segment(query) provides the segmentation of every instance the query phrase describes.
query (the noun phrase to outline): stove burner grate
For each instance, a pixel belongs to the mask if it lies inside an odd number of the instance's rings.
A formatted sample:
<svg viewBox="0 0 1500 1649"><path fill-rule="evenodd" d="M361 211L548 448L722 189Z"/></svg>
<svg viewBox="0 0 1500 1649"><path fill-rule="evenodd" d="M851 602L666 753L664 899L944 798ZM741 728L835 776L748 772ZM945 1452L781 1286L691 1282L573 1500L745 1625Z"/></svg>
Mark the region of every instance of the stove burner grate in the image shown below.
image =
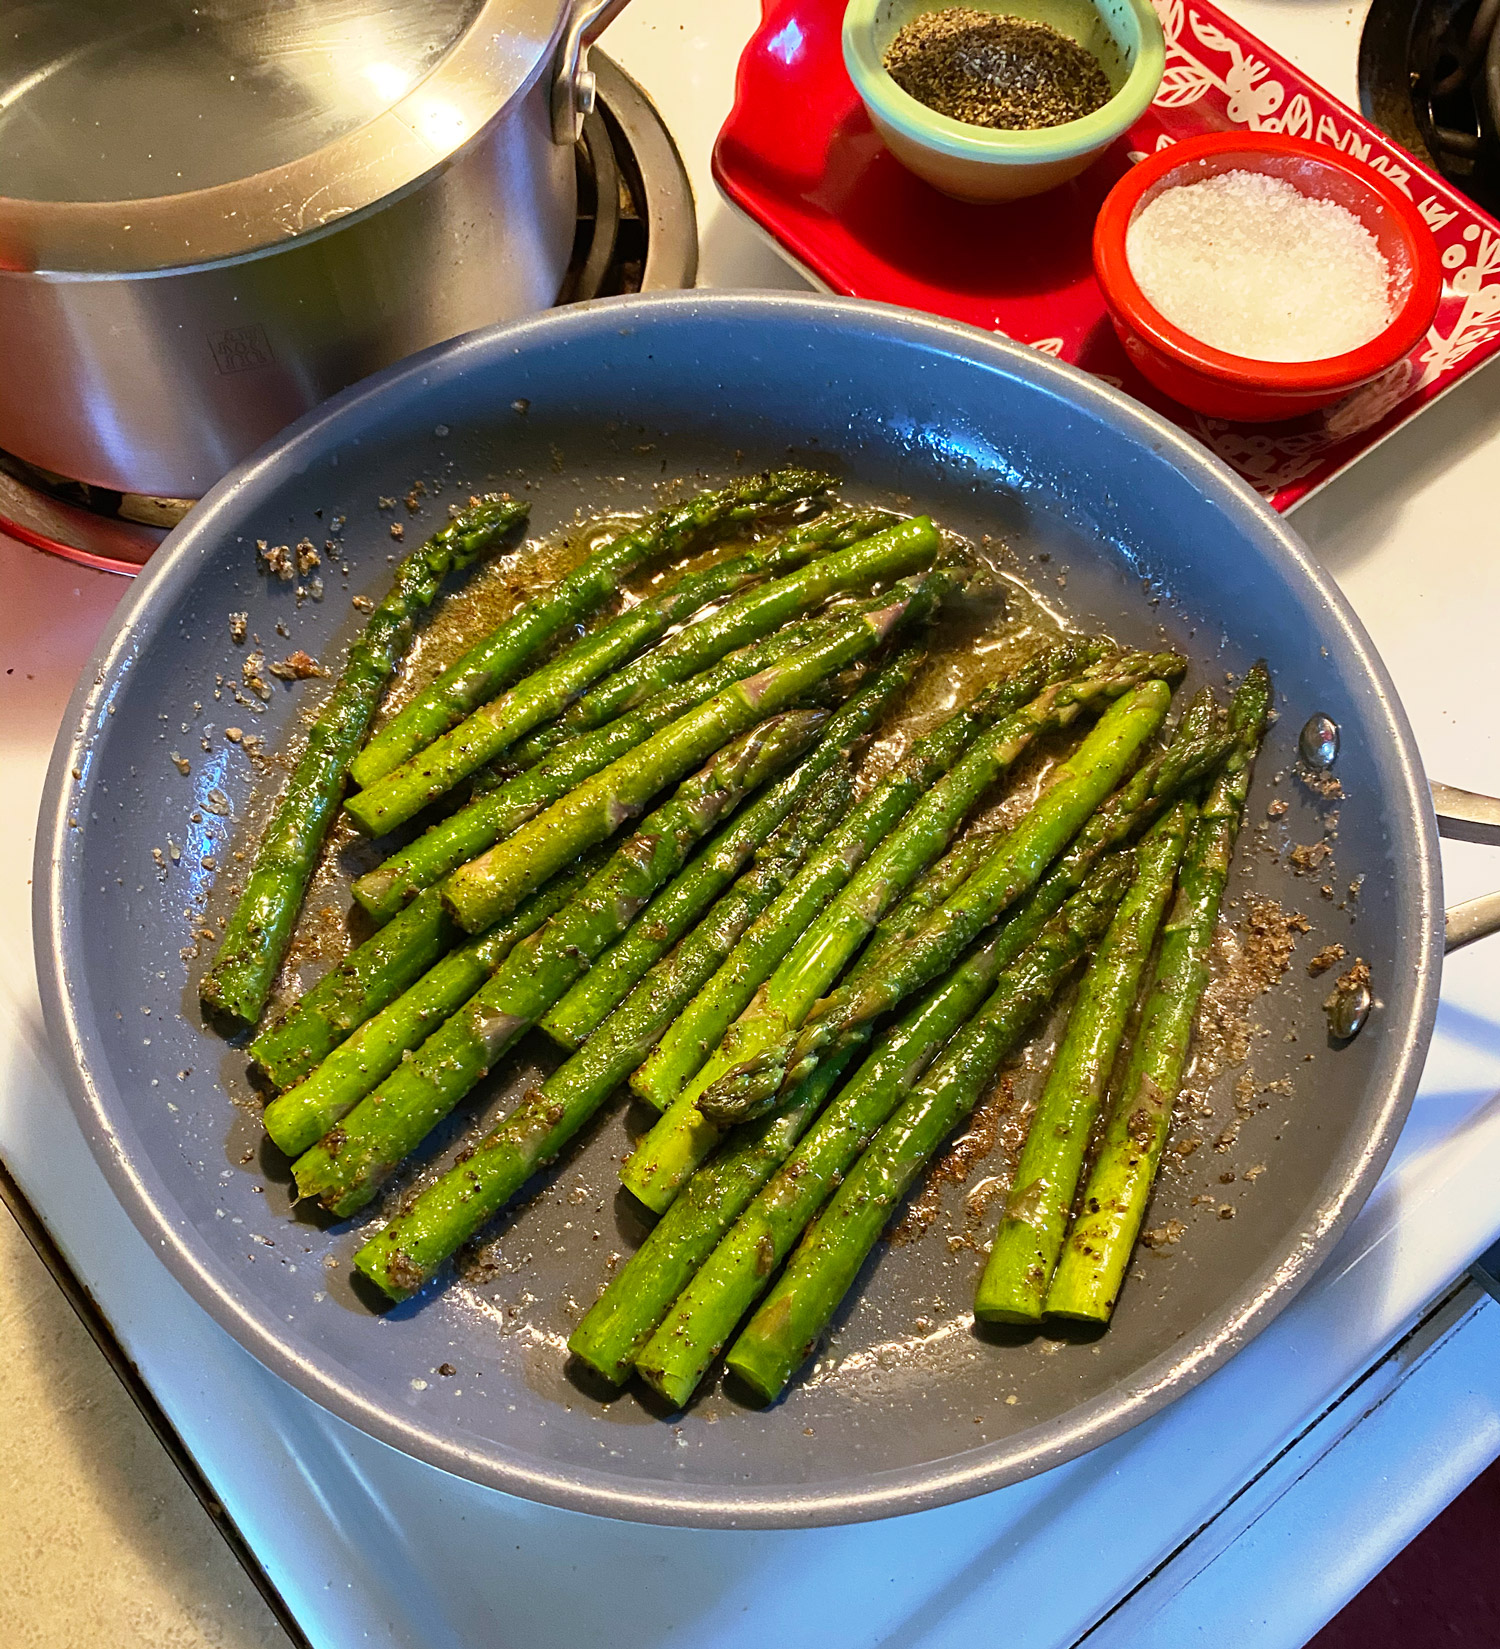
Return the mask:
<svg viewBox="0 0 1500 1649"><path fill-rule="evenodd" d="M1358 74L1362 108L1367 117L1490 214L1500 216L1500 0L1374 0L1361 37Z"/></svg>

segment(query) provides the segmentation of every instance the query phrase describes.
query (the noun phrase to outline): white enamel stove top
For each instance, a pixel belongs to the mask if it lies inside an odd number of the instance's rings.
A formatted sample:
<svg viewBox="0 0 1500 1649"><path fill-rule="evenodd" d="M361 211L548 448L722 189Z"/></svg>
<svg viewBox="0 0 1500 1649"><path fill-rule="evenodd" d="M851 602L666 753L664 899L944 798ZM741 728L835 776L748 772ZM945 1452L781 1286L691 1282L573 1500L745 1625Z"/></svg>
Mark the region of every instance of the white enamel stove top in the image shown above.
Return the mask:
<svg viewBox="0 0 1500 1649"><path fill-rule="evenodd" d="M1500 1231L1500 939L1468 949L1448 963L1436 1038L1412 1116L1381 1185L1323 1273L1253 1346L1167 1412L1087 1458L981 1500L880 1524L804 1532L686 1532L610 1523L510 1499L411 1462L332 1419L245 1355L172 1281L114 1203L65 1104L40 1021L30 953L30 843L46 759L71 686L123 586L0 540L0 760L10 804L0 814L0 1149L316 1649L633 1645L634 1649L895 1646L934 1649L1004 1640L1007 1649L1214 1644L1295 1649L1500 1449L1500 1307L1463 1274ZM1391 668L1432 774L1463 788L1500 793L1495 617L1500 614L1500 372L1475 376L1302 508L1294 522L1349 595ZM756 0L636 0L609 32L607 49L656 99L685 156L698 196L706 285L801 286L801 279L716 199L709 173L710 145L729 106L738 51L757 21ZM1362 7L1328 0L1223 0L1238 17L1351 103ZM1445 843L1449 902L1500 886L1500 853Z"/></svg>

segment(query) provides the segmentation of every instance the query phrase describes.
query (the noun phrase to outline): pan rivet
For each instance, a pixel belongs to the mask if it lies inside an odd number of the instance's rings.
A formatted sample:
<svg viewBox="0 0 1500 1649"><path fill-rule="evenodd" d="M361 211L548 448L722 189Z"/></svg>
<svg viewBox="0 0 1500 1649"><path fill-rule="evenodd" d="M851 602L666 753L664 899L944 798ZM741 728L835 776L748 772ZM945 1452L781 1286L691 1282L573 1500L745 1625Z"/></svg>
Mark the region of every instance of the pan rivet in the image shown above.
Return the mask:
<svg viewBox="0 0 1500 1649"><path fill-rule="evenodd" d="M1372 992L1367 984L1359 982L1346 989L1340 988L1329 1000L1327 1011L1330 1032L1337 1040L1346 1041L1358 1034L1368 1019L1372 1005Z"/></svg>
<svg viewBox="0 0 1500 1649"><path fill-rule="evenodd" d="M1338 724L1325 714L1319 713L1311 717L1303 727L1299 736L1299 750L1303 760L1312 768L1322 770L1330 768L1338 755L1340 734Z"/></svg>

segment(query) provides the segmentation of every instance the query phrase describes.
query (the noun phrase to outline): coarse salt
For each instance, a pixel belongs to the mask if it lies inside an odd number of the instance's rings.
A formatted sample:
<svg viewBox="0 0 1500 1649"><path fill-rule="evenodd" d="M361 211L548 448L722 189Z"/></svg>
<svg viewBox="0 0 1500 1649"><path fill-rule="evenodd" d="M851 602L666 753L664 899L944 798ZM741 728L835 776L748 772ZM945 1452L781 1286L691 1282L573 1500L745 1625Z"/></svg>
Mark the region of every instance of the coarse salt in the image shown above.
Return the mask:
<svg viewBox="0 0 1500 1649"><path fill-rule="evenodd" d="M1312 361L1338 355L1367 343L1384 329L1392 317L1391 270L1375 239L1355 215L1337 203L1310 197L1280 178L1244 170L1232 170L1203 180L1166 189L1140 211L1126 233L1128 266L1148 301L1171 323L1213 348L1263 361Z"/></svg>

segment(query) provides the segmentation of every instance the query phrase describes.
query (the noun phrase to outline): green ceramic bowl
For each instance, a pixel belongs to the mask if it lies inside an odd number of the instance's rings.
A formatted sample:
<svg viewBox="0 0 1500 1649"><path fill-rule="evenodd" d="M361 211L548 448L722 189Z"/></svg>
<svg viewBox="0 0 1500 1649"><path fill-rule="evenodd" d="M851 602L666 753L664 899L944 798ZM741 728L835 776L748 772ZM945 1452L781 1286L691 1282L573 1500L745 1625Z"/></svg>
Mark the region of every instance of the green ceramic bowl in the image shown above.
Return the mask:
<svg viewBox="0 0 1500 1649"><path fill-rule="evenodd" d="M1082 119L1036 130L1012 131L973 126L938 114L900 88L883 67L884 54L900 28L917 16L945 9L945 0L850 0L842 24L845 65L876 129L902 164L950 196L974 202L1006 201L1040 193L1073 178L1141 116L1155 96L1164 71L1165 46L1161 26L1150 0L957 0L974 9L1049 23L1097 57L1114 91L1109 103Z"/></svg>

